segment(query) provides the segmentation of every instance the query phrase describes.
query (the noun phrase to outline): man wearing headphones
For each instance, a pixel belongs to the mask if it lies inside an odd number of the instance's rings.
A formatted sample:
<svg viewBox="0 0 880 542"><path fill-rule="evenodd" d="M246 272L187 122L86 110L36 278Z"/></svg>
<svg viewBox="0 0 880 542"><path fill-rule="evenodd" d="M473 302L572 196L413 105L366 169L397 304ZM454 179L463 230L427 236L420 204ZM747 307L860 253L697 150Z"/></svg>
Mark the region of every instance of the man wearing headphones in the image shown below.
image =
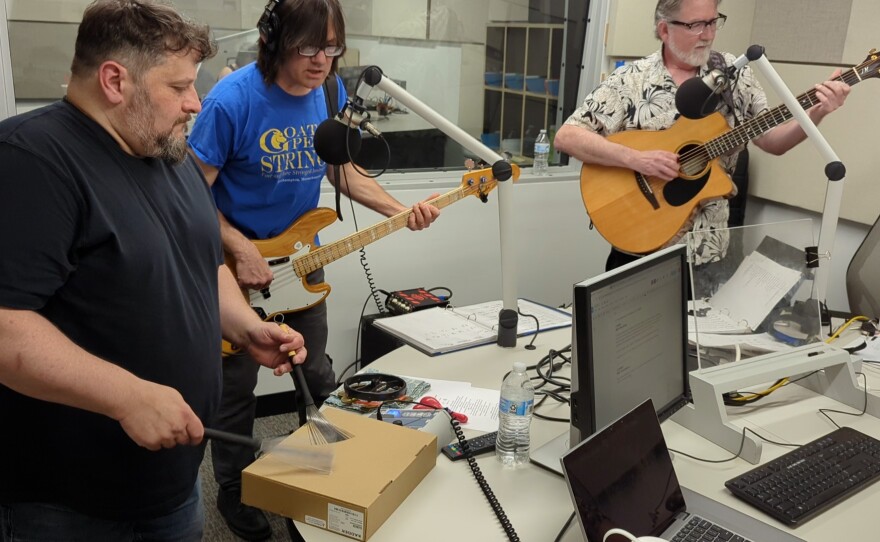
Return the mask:
<svg viewBox="0 0 880 542"><path fill-rule="evenodd" d="M336 77L339 104L346 102L345 88L335 74L339 57L345 50L345 24L338 0L270 0L259 22L258 60L222 78L206 97L189 139L190 148L211 186L219 214L224 249L235 265L240 287L259 291L273 282L273 273L252 240L277 237L305 213L317 207L321 180L325 175L347 196L381 214L389 217L408 209L371 179L357 172L350 162L339 168L340 180L316 154L313 139L317 126L328 117L323 84L328 77ZM253 451L239 446L211 442L215 477L220 487L217 506L232 531L246 540L261 540L271 536L271 527L261 511L240 503L241 470L253 461ZM256 400L253 392L257 381L257 367L243 355L229 355L223 369L223 391L218 428L241 434L252 434ZM307 309L285 315L285 322L303 335L309 353L303 369L310 391L317 401L327 397L336 387L336 379L325 349L327 338L327 314L324 302ZM415 204L407 225L412 231L428 227L440 213L436 207L422 202ZM310 284L323 282L324 270L317 270L306 277Z"/></svg>

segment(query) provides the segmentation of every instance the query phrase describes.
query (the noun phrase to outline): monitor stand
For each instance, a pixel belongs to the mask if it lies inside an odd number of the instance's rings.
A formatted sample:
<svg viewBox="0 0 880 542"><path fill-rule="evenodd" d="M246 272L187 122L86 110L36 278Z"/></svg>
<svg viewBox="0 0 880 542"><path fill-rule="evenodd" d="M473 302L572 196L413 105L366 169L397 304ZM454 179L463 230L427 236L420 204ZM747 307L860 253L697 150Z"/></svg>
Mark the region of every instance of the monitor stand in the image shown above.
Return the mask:
<svg viewBox="0 0 880 542"><path fill-rule="evenodd" d="M560 459L564 454L570 450L570 430L566 429L562 434L534 450L530 454L530 461L535 464L562 476L563 474Z"/></svg>
<svg viewBox="0 0 880 542"><path fill-rule="evenodd" d="M728 421L727 412L721 396L725 393L787 377L796 380L798 376L822 370L821 393L860 411L865 401L865 390L859 387L848 353L841 349L821 342L810 344L785 351L758 356L749 359L692 372L689 379L694 403L687 405L671 417L676 422L755 465L761 460L761 440Z"/></svg>

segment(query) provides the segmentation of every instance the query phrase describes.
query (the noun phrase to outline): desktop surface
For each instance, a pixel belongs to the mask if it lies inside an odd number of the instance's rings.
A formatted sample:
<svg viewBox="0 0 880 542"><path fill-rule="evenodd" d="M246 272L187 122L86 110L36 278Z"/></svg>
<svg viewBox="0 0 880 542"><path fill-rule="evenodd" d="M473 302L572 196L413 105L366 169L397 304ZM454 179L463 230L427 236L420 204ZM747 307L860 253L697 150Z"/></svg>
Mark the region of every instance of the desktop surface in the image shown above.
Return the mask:
<svg viewBox="0 0 880 542"><path fill-rule="evenodd" d="M453 538L471 540L505 540L505 536L465 462L452 462L439 455L435 467L369 541L376 542L395 542L416 537L422 542L445 542ZM880 484L875 484L797 529L788 528L736 498L724 486L725 481L754 467L740 459L725 463L711 464L702 463L673 452L673 463L682 486L788 532L808 542L825 542L831 540L872 540L876 538L876 527L870 519L880 504ZM563 477L533 465L514 470L504 470L491 454L477 458L477 462L520 538L524 540L554 540L573 510ZM538 334L535 351L525 351L522 338L512 350L490 345L430 358L406 345L380 358L369 366L388 373L447 380L466 380L479 387L499 389L503 374L518 360L533 364L550 349L560 350L570 342L570 330L564 329ZM734 423L745 425L772 439L794 443L806 443L832 430L834 426L818 413L819 408L850 409L830 399L795 385L786 386L761 402L742 410L730 411ZM661 425L670 449L709 459L728 459L732 454L668 419ZM549 422L535 418L532 424L532 448L540 446L567 430L567 424ZM841 425L847 425L880 439L880 421L870 416L854 417L832 414ZM350 539L298 522L298 528L308 542L342 542ZM785 453L789 449L765 443L762 462ZM577 525L568 528L560 540L566 542L583 541ZM567 404L541 410L547 416L568 417ZM467 437L480 434L463 428Z"/></svg>

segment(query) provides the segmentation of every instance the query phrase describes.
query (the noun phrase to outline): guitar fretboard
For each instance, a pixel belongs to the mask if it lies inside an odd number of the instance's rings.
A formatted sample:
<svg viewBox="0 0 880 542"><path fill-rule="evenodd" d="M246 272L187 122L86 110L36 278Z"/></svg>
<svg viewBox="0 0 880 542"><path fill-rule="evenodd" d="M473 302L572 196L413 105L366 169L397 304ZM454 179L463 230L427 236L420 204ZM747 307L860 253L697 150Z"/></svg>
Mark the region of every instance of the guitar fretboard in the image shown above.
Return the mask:
<svg viewBox="0 0 880 542"><path fill-rule="evenodd" d="M373 242L383 238L405 227L412 212L412 208L397 214L367 229L359 231L339 240L320 247L294 260L293 267L298 277L303 278L309 273L321 268ZM486 184L471 182L462 185L454 190L427 201L438 208L445 207L468 196L477 194L481 191L487 192L492 189Z"/></svg>
<svg viewBox="0 0 880 542"><path fill-rule="evenodd" d="M685 153L681 158L682 171L699 171L708 162L760 136L775 127L791 119L793 115L786 105L782 104L764 113ZM851 86L861 82L864 78L859 74L878 61L870 59L864 63L848 70L835 79L844 82ZM798 104L805 110L819 103L815 87L797 97Z"/></svg>

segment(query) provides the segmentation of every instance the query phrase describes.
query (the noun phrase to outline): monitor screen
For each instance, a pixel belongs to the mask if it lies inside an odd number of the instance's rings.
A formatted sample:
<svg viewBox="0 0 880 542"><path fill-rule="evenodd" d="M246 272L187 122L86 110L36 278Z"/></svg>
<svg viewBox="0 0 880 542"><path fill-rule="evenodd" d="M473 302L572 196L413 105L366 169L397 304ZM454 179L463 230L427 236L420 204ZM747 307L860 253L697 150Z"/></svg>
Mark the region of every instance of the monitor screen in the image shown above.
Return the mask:
<svg viewBox="0 0 880 542"><path fill-rule="evenodd" d="M571 447L648 399L652 399L661 422L688 402L687 300L689 279L685 245L675 245L575 285L573 298L572 357Z"/></svg>

